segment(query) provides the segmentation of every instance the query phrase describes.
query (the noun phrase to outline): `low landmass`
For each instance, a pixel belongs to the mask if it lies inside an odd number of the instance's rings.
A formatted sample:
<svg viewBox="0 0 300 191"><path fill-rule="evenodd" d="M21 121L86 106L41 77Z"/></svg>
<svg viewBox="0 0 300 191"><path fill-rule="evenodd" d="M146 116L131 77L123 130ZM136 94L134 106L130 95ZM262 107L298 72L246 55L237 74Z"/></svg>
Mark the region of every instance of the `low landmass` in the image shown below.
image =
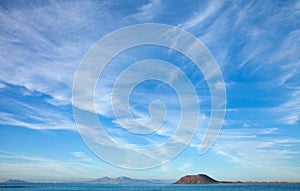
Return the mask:
<svg viewBox="0 0 300 191"><path fill-rule="evenodd" d="M82 182L80 183L89 184L152 184L156 183L149 180L137 179L135 179L123 176L115 178L113 178L105 177L97 179Z"/></svg>
<svg viewBox="0 0 300 191"><path fill-rule="evenodd" d="M91 180L83 181L76 181L60 182L63 184L169 184L173 182L175 180L161 179L152 179L148 180L142 179L138 179L130 178L125 176L121 176L116 178L104 177ZM11 179L3 182L0 182L0 184L37 184L34 182L29 182L21 180L15 180ZM42 182L45 183L52 183L50 182Z"/></svg>
<svg viewBox="0 0 300 191"><path fill-rule="evenodd" d="M180 178L180 179L173 183L174 184L300 184L300 182L281 182L277 181L273 182L264 182L246 181L219 181L212 178L205 174L199 174L195 175L187 175Z"/></svg>
<svg viewBox="0 0 300 191"><path fill-rule="evenodd" d="M21 180L14 179L10 179L8 180L0 183L5 184L28 184L32 182L29 182Z"/></svg>

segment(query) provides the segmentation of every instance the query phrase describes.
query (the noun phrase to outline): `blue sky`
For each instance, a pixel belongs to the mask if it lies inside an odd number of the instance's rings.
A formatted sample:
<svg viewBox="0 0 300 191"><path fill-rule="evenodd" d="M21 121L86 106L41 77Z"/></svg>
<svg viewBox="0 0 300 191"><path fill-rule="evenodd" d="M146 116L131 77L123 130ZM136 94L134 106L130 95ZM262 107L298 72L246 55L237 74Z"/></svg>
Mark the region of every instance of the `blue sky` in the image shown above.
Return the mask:
<svg viewBox="0 0 300 191"><path fill-rule="evenodd" d="M136 178L159 178L176 179L185 174L205 173L219 180L275 180L300 181L299 173L300 169L300 72L300 5L299 1L187 1L151 1L55 1L0 1L0 104L0 181L12 178L33 181L56 181L77 180L109 176L128 176ZM107 67L101 81L97 84L95 100L96 111L110 135L123 144L131 146L145 146L166 141L172 133L172 126L178 122L178 98L170 86L154 81L148 81L136 87L130 98L133 116L142 121L149 119L148 104L153 100L159 99L165 102L167 109L172 110L168 113L166 127L156 136L150 136L147 142L122 130L112 115L112 111L108 104L110 90L116 77L127 67L138 60L149 59L159 59L172 63L183 71L189 77L199 96L200 116L199 129L191 142L182 153L168 163L154 168L142 170L134 170L119 168L101 160L91 151L82 139L76 127L73 115L72 102L73 81L79 64L91 46L105 35L122 27L143 23L160 23L176 26L196 36L209 50L219 66L226 86L227 98L227 108L224 124L216 142L205 155L199 153L203 130L207 127L211 105L209 88L203 76L188 59L176 51L172 52L164 47L151 46L135 47L115 57Z"/></svg>

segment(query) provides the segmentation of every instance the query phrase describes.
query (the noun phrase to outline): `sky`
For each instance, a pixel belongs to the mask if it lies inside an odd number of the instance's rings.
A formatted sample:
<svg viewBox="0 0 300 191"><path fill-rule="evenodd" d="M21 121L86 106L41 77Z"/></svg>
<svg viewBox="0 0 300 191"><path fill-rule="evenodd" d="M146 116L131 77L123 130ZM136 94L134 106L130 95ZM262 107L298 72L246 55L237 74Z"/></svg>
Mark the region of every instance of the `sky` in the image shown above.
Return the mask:
<svg viewBox="0 0 300 191"><path fill-rule="evenodd" d="M0 181L11 179L18 179L41 182L46 181L56 182L92 179L107 176L111 177L126 176L134 178L157 179L177 179L183 175L205 173L218 180L287 181L300 181L300 37L300 1L294 1L175 1L167 0L131 1L20 1L0 1ZM139 73L134 73L134 80L161 71L164 62L168 62L187 76L197 95L199 110L199 121L191 141L186 144L181 152L151 168L139 169L126 168L126 165L143 164L143 160L130 160L121 167L97 156L83 136L75 121L74 111L79 108L83 112L96 114L107 135L124 147L135 150L142 149L150 150L169 141L175 131L181 115L180 97L172 86L159 80L146 80L134 87L128 99L128 111L135 120L142 123L151 120L151 112L161 107L160 103L164 103L166 114L162 127L157 130L150 124L149 128L157 132L147 135L134 133L130 130L140 130L123 118L117 119L110 103L113 95L116 104L124 104L124 97L111 93L115 82L125 69L139 63ZM100 39L121 28L144 23L156 23L170 25L191 34L201 41L215 61L222 75L226 90L226 112L223 125L217 139L207 152L201 152L200 146L211 115L212 104L210 87L203 72L185 55L170 48L154 45L147 45L129 48L115 56L106 66L99 77L94 90L81 91L82 95L95 93L94 103L95 111L84 108L86 102L76 105L72 102L73 88L77 74L85 57ZM180 72L173 72L165 69L161 74L173 79L180 77ZM139 61L150 59L161 60L156 67L149 67L146 62ZM108 153L111 160L127 158L112 151ZM109 147L100 135L97 139L101 145ZM150 104L156 100L161 101L151 109ZM191 94L181 96L189 100ZM107 46L107 53L114 49ZM123 86L128 89L129 85L124 82Z"/></svg>

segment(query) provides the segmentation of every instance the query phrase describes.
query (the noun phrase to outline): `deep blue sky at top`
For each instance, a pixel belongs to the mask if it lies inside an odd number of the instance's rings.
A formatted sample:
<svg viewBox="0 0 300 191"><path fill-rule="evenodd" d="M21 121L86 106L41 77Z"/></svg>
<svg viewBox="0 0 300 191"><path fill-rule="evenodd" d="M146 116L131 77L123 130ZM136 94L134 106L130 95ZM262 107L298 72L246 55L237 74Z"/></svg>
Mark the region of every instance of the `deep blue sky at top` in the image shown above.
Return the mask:
<svg viewBox="0 0 300 191"><path fill-rule="evenodd" d="M161 0L139 1L0 1L0 180L11 178L40 181L59 181L123 175L139 178L166 178L175 179L185 174L206 173L218 179L241 180L279 180L300 181L299 173L300 169L300 55L300 1L182 1ZM138 171L121 169L110 165L95 156L87 147L77 131L72 112L72 94L73 80L81 60L92 45L105 35L115 30L129 25L149 22L174 25L195 35L209 50L219 66L226 84L227 96L227 112L223 128L214 146L205 155L198 155L201 132L179 156L165 165L151 169ZM146 46L133 48L115 58L106 69L108 74L102 77L113 81L124 67L142 59L162 59L174 64L183 70L195 85L200 99L201 115L201 129L206 127L210 112L209 89L200 71L195 71L195 66L180 54L161 47ZM175 92L165 85L153 81L137 87L131 97L131 104L136 105L133 115L138 118L149 117L145 102L158 98L170 103L173 108L178 108ZM110 114L112 109L106 106L106 84L97 84L96 108L99 116L110 129L116 124ZM121 136L122 141L144 144L130 136ZM155 137L159 141L167 140L163 137ZM144 95L147 99L139 100ZM122 68L117 64L122 62Z"/></svg>

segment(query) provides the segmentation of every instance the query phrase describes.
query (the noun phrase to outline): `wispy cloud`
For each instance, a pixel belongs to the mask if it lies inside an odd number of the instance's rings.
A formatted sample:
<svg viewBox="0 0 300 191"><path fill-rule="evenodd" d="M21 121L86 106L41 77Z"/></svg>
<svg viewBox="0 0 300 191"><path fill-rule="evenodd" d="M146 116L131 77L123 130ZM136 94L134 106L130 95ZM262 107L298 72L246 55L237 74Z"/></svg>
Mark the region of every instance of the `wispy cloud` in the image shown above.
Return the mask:
<svg viewBox="0 0 300 191"><path fill-rule="evenodd" d="M300 119L300 90L295 90L290 93L289 99L281 104L277 107L271 108L271 112L273 112L276 114L280 114L280 119L279 117L280 122L284 122L283 123L292 125L298 123Z"/></svg>
<svg viewBox="0 0 300 191"><path fill-rule="evenodd" d="M6 71L1 74L0 80L17 85L23 86L29 89L41 92L51 96L48 103L57 104L70 104L72 84L77 67L85 53L92 44L97 39L93 40L96 28L91 27L97 17L103 16L102 20L97 20L98 24L109 21L104 17L108 16L103 5L103 11L96 10L95 2L89 1L84 2L80 1L71 2L50 2L45 4L35 5L29 2L26 9L16 6L0 13L0 28L1 26L0 53L1 71Z"/></svg>
<svg viewBox="0 0 300 191"><path fill-rule="evenodd" d="M70 153L79 159L86 162L92 162L93 160L83 152L78 151L76 152L75 152Z"/></svg>
<svg viewBox="0 0 300 191"><path fill-rule="evenodd" d="M48 181L74 181L79 180L93 179L96 177L101 177L105 173L99 164L91 163L82 163L82 161L63 160L56 160L45 158L39 157L35 157L24 155L17 155L6 153L0 155L0 171L1 169L0 178L1 180L5 180L10 177L11 178L20 179L30 181L35 181L39 182Z"/></svg>
<svg viewBox="0 0 300 191"><path fill-rule="evenodd" d="M150 21L154 19L157 15L163 11L163 2L160 0L150 0L149 2L143 5L139 8L139 12L131 15L125 18L125 19L129 19L134 18L135 20L142 21Z"/></svg>
<svg viewBox="0 0 300 191"><path fill-rule="evenodd" d="M297 124L299 121L299 94L295 87L299 87L299 44L299 24L294 18L300 18L299 9L296 2L290 3L270 3L268 0L263 3L258 3L254 1L232 3L228 6L222 2L212 1L207 4L205 9L201 8L193 17L180 25L182 27L198 35L200 40L208 47L221 67L225 80L237 83L245 83L242 92L252 91L247 84L257 84L257 91L267 98L268 91L281 92L277 99L273 98L274 102L272 105L264 108L265 112L274 115L279 123L292 124ZM234 76L239 76L237 81L233 80ZM272 12L273 9L278 9L278 12ZM257 10L265 10L261 12L257 14ZM231 91L237 91L233 86ZM266 18L261 20L258 18Z"/></svg>
<svg viewBox="0 0 300 191"><path fill-rule="evenodd" d="M1 112L0 115L0 124L3 125L16 126L23 127L31 129L40 130L57 130L61 129L72 130L76 130L73 123L68 120L64 119L66 120L55 119L55 121L47 121L41 120L40 123L35 123L26 121L19 119L14 114ZM26 119L30 119L29 115L28 118ZM59 115L57 115L60 117L63 117ZM45 117L49 118L48 116Z"/></svg>
<svg viewBox="0 0 300 191"><path fill-rule="evenodd" d="M1 98L0 103L10 107L4 107L0 113L0 124L5 125L16 126L39 130L55 130L59 129L76 130L72 115L72 113L66 109L59 108L48 103L44 100L43 94L37 92L33 92L28 89L23 88L5 83L6 89L1 89ZM26 100L19 98L25 96ZM15 96L11 96L12 93Z"/></svg>
<svg viewBox="0 0 300 191"><path fill-rule="evenodd" d="M181 27L186 30L187 30L193 27L196 27L203 24L202 22L206 22L209 20L218 13L222 7L224 3L224 1L210 1L206 7L205 8L201 7L193 16L193 17L184 23L179 25Z"/></svg>
<svg viewBox="0 0 300 191"><path fill-rule="evenodd" d="M270 11L279 7L281 3L273 3L266 1L263 3L258 3L254 1L225 3L222 1L210 1L206 6L200 7L193 17L179 25L183 28L196 34L199 38L211 51L219 64L226 72L225 76L231 76L233 72L242 67L248 65L243 69L248 71L246 77L262 75L272 65L273 69L299 60L298 54L296 53L299 48L297 45L299 41L296 36L299 32L297 27L288 27L297 25L297 21L291 18L299 18L299 13L296 6L292 3L285 4L284 8L280 9L275 13ZM257 14L257 10L262 10L266 10ZM278 75L279 70L272 70ZM265 19L258 22L259 18L265 18Z"/></svg>
<svg viewBox="0 0 300 191"><path fill-rule="evenodd" d="M300 143L300 140L293 138L278 138L278 129L274 128L260 129L247 129L241 129L223 130L220 135L216 143L212 149L218 154L227 157L233 162L237 164L241 165L247 168L251 167L256 168L263 168L267 166L271 168L275 168L280 165L286 166L286 161L290 159L299 157L299 153L296 149Z"/></svg>

